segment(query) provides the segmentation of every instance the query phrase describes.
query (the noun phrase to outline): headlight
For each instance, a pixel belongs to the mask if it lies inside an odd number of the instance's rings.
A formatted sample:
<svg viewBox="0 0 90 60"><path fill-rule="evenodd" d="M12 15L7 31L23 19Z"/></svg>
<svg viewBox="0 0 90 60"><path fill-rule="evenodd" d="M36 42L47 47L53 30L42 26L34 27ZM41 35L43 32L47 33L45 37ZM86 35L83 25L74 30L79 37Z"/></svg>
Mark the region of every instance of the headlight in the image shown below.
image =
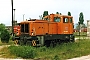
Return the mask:
<svg viewBox="0 0 90 60"><path fill-rule="evenodd" d="M33 35L33 31L31 34Z"/></svg>

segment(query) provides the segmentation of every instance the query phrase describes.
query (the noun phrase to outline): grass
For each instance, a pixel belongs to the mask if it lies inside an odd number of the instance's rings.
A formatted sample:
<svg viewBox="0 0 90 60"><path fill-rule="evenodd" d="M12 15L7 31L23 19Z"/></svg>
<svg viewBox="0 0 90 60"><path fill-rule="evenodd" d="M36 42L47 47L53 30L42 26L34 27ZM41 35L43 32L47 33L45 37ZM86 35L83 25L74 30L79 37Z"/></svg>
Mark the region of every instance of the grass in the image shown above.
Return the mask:
<svg viewBox="0 0 90 60"><path fill-rule="evenodd" d="M8 48L9 47L5 47L1 49L0 50L0 57L3 58L1 57L6 58L16 58L18 57L13 54L10 54L10 52Z"/></svg>
<svg viewBox="0 0 90 60"><path fill-rule="evenodd" d="M9 43L2 43L0 39L0 46L5 45L13 45L14 43L14 41L10 40L9 39Z"/></svg>
<svg viewBox="0 0 90 60"><path fill-rule="evenodd" d="M16 58L16 56L9 53L11 52L9 50L6 46L1 49L0 50L0 57L7 58ZM9 39L9 43L2 43L0 39L0 46L9 45L14 45L14 41L10 40Z"/></svg>
<svg viewBox="0 0 90 60"><path fill-rule="evenodd" d="M63 60L72 58L77 57L84 56L90 54L90 40L77 40L77 42L71 43L65 43L58 45L55 47L54 48L50 47L44 47L32 48L35 50L36 54L35 58L33 59L46 60ZM1 58L2 57L11 58L15 58L19 57L14 54L10 54L11 50L10 52L10 46L9 48L7 47L6 47L1 50L0 51L1 53L0 54L2 54ZM17 47L14 46L11 48L15 47L16 48L21 46L15 46ZM26 48L26 50L31 48L28 48L30 47ZM24 47L23 45L22 48Z"/></svg>
<svg viewBox="0 0 90 60"><path fill-rule="evenodd" d="M26 46L10 46L9 49L10 53L15 55L19 57L26 58L33 58L31 59L35 58L36 54L37 56L36 51L34 47Z"/></svg>
<svg viewBox="0 0 90 60"><path fill-rule="evenodd" d="M66 43L59 45L54 48L46 48L46 51L41 52L39 49L37 59L38 57L45 58L47 59L48 58L54 59L52 58L55 57L56 54L59 58L59 59L64 60L64 59L68 59L81 56L90 54L90 47L87 47L90 45L90 41L88 40L86 40L86 42L82 40L82 41L75 43ZM87 44L86 45L86 43L87 43Z"/></svg>
<svg viewBox="0 0 90 60"><path fill-rule="evenodd" d="M80 32L80 36L79 37L79 32L74 32L75 38L81 38L85 39L87 36L87 32Z"/></svg>
<svg viewBox="0 0 90 60"><path fill-rule="evenodd" d="M48 47L44 47L34 48L36 50L37 54L35 57L37 59L38 58L42 60L43 59L49 60L58 59L65 60L63 59L68 59L76 57L80 57L81 56L90 54L90 40L80 40L80 41L73 43L65 43L58 45L55 47L54 48L50 47L46 48ZM6 56L12 56L10 55L9 55L10 51L8 51L8 48L3 48L7 50L7 51L3 50L2 51L6 52L6 54L9 54L7 55ZM12 57L13 58L17 57L13 54ZM13 57L14 56L16 57ZM5 57L5 56L4 56L4 57Z"/></svg>
<svg viewBox="0 0 90 60"><path fill-rule="evenodd" d="M84 36L87 35L87 32L80 32L81 37L83 34ZM79 32L74 32L74 35L79 35Z"/></svg>

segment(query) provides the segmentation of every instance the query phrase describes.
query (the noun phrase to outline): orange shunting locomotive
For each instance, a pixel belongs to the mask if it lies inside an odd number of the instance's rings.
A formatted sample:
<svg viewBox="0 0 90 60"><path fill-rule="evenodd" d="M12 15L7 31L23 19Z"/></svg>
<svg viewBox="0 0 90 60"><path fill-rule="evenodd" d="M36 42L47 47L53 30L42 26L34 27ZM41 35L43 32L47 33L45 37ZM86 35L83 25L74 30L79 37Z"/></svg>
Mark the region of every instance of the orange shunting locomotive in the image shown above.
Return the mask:
<svg viewBox="0 0 90 60"><path fill-rule="evenodd" d="M18 40L18 44L21 44L35 46L45 46L43 45L50 46L48 45L53 44L63 41L69 41L74 42L74 34L73 36L74 31L73 33L74 28L73 17L71 16L63 15L55 14L51 14L47 16L46 16L41 20L37 19L33 19L26 21L24 21L20 22L20 31L18 32L19 34L20 35L16 38L18 39L14 38L16 39L14 40Z"/></svg>

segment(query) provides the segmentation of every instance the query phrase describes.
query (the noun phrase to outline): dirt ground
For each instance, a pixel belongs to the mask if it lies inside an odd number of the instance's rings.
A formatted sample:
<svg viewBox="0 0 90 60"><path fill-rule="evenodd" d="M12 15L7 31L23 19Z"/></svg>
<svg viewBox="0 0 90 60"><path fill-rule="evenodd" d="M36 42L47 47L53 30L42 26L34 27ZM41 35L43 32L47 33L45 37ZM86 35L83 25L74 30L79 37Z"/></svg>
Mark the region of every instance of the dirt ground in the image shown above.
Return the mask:
<svg viewBox="0 0 90 60"><path fill-rule="evenodd" d="M88 56L76 57L78 58L67 59L68 60L90 60L90 55L86 55Z"/></svg>

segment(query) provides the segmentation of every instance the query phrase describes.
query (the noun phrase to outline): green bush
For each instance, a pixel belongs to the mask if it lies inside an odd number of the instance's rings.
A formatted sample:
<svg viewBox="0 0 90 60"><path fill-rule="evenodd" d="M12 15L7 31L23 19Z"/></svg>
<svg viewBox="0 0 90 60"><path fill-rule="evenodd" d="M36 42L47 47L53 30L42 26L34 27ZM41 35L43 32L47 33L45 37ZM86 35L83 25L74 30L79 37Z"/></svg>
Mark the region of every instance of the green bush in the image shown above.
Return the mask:
<svg viewBox="0 0 90 60"><path fill-rule="evenodd" d="M33 58L31 59L35 58L36 54L37 56L35 49L35 48L28 46L10 46L9 49L11 53L11 54L15 54L17 57L28 58Z"/></svg>
<svg viewBox="0 0 90 60"><path fill-rule="evenodd" d="M2 31L1 34L1 42L4 43L8 43L9 42L10 34L9 33L6 29Z"/></svg>
<svg viewBox="0 0 90 60"><path fill-rule="evenodd" d="M5 31L5 24L1 23L0 26L0 39L1 37L1 33L4 29Z"/></svg>

